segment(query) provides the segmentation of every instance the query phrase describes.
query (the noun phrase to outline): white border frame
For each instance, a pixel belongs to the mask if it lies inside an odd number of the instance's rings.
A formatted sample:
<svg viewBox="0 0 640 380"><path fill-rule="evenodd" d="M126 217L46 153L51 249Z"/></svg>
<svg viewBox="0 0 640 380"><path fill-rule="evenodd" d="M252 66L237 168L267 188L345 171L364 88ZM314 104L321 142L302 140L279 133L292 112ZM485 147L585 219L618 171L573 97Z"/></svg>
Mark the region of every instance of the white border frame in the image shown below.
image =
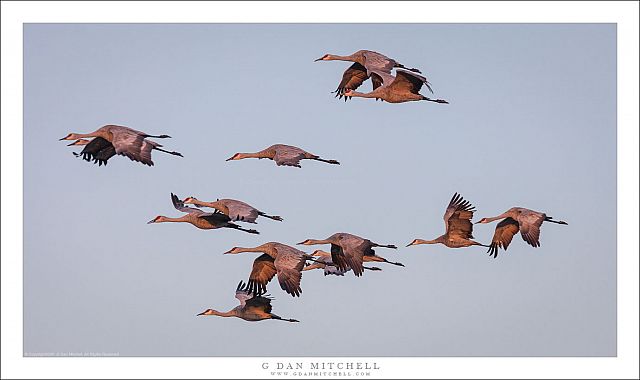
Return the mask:
<svg viewBox="0 0 640 380"><path fill-rule="evenodd" d="M22 43L23 23L54 22L155 22L213 23L220 22L329 22L504 23L564 23L568 22L617 23L618 45L618 323L618 357L610 358L362 358L363 362L377 362L381 369L372 373L372 378L622 378L638 378L638 214L638 44L638 2L369 2L365 8L361 2L216 2L1 2L2 84L1 143L2 202L1 215L2 238L1 271L1 328L2 378L138 378L145 377L168 378L231 378L264 377L270 374L260 367L263 362L287 362L287 358L22 358L22 351L22 106ZM332 361L329 357L317 361ZM304 359L292 358L293 363Z"/></svg>

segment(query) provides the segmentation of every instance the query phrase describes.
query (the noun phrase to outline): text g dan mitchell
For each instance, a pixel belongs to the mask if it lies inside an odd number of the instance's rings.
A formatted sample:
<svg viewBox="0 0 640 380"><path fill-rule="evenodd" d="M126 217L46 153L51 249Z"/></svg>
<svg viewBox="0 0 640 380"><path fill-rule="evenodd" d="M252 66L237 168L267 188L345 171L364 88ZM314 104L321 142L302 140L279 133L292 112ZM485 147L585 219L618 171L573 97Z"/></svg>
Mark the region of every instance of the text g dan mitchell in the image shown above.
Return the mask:
<svg viewBox="0 0 640 380"><path fill-rule="evenodd" d="M378 363L374 362L311 362L307 363L301 362L281 362L269 363L265 362L261 364L263 369L281 370L376 370L380 369Z"/></svg>

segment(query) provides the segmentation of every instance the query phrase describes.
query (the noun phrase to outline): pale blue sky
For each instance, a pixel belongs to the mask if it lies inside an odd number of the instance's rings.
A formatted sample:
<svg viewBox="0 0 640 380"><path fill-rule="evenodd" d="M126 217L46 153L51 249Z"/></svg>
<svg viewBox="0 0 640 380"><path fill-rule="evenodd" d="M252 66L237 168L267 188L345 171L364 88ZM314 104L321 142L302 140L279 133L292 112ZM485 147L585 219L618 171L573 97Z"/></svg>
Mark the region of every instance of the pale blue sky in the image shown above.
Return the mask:
<svg viewBox="0 0 640 380"><path fill-rule="evenodd" d="M301 356L616 355L616 212L616 30L614 24L520 25L433 24L147 25L30 24L25 26L24 117L24 259L25 353L104 352L124 355ZM234 287L248 276L255 254L221 255L233 246L254 246L270 240L291 244L310 238L323 238L339 230L403 248L377 251L407 267L381 266L384 270L362 276L324 277L321 272L305 272L302 281L303 296L295 299L270 282L275 314L303 321L297 324L194 316L209 307L225 311L235 306ZM491 260L482 247L452 250L442 246L403 247L414 238L435 238L443 232L442 213L456 190L477 207L475 220L519 206L540 210L568 222L570 226L542 225L541 248L533 249L516 236L508 251ZM347 62L312 62L325 53L349 54L359 49L377 50L425 73L438 96L450 101L450 106L427 103L387 104L357 98L346 104L332 97ZM184 158L154 153L153 169L116 156L105 169L74 158L69 147L56 140L71 132L89 132L108 122L174 138L161 141L168 149L183 152ZM285 221L258 220L259 236L231 230L206 232L183 224L145 225L155 215L179 216L169 201L170 193L203 199L236 198L283 217ZM259 150L274 143L292 144L343 163L339 166L304 161L302 169L279 167L265 160L223 161L235 152ZM477 225L474 235L484 244L491 240L494 225Z"/></svg>

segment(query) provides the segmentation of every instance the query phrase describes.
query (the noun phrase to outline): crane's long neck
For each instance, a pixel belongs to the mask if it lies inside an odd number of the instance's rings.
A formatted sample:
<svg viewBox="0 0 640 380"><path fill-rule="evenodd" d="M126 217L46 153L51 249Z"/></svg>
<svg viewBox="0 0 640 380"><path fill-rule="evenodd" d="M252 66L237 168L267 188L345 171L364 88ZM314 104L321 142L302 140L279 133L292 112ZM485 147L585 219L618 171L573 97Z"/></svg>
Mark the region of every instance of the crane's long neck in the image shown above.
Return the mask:
<svg viewBox="0 0 640 380"><path fill-rule="evenodd" d="M220 211L224 211L222 207L222 205L219 201L213 202L206 202L194 199L190 202L195 205L197 206L204 207L210 207Z"/></svg>
<svg viewBox="0 0 640 380"><path fill-rule="evenodd" d="M363 93L354 91L350 91L348 96L356 97L369 98L379 98L379 94L376 94L375 91L374 91L367 93Z"/></svg>
<svg viewBox="0 0 640 380"><path fill-rule="evenodd" d="M183 216L178 218L166 217L164 216L157 220L156 223L171 222L187 222L189 214Z"/></svg>
<svg viewBox="0 0 640 380"><path fill-rule="evenodd" d="M511 216L509 212L506 212L494 217L483 218L485 219L485 222L483 223L489 223L494 221L497 220L503 219Z"/></svg>
<svg viewBox="0 0 640 380"><path fill-rule="evenodd" d="M271 157L268 153L264 151L259 151L261 152L247 153L238 153L237 158L237 159L254 158L269 158Z"/></svg>
<svg viewBox="0 0 640 380"><path fill-rule="evenodd" d="M332 60L351 61L355 61L353 55L345 56L329 54L325 60Z"/></svg>
<svg viewBox="0 0 640 380"><path fill-rule="evenodd" d="M269 254L265 248L261 246L257 246L259 247L252 247L254 248L246 247L238 247L234 248L234 253L252 252L256 252L265 253Z"/></svg>
<svg viewBox="0 0 640 380"><path fill-rule="evenodd" d="M332 242L328 240L306 239L302 244L307 245L313 245L328 244L332 244Z"/></svg>
<svg viewBox="0 0 640 380"><path fill-rule="evenodd" d="M102 134L100 130L95 131L90 133L83 133L85 134L79 133L73 133L70 135L74 138L71 139L78 140L76 139L86 138L101 137L105 137L103 133Z"/></svg>
<svg viewBox="0 0 640 380"><path fill-rule="evenodd" d="M437 244L442 243L444 239L443 236L441 236L437 238L432 240L416 239L414 241L412 244L412 245L431 244Z"/></svg>
<svg viewBox="0 0 640 380"><path fill-rule="evenodd" d="M210 315L214 315L222 317L232 317L236 316L235 308L231 310L226 312L222 312L215 310L211 310Z"/></svg>

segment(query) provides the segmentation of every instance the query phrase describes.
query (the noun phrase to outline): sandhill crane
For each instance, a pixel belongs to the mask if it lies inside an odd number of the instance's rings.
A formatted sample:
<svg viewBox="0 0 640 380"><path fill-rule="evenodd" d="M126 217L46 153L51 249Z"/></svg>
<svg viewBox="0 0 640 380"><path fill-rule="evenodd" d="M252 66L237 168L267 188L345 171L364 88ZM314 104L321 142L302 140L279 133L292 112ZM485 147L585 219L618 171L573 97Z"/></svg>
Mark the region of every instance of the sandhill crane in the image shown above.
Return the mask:
<svg viewBox="0 0 640 380"><path fill-rule="evenodd" d="M356 276L361 276L363 273L363 264L365 255L375 256L374 247L381 247L397 249L396 245L382 245L354 235L346 233L336 233L324 240L308 239L297 244L306 245L331 244L331 259L338 269L346 271L350 267Z"/></svg>
<svg viewBox="0 0 640 380"><path fill-rule="evenodd" d="M234 247L223 254L236 254L244 252L259 252L264 253L254 260L252 270L249 277L248 287L254 294L261 294L266 292L266 284L277 274L278 280L282 289L294 297L299 296L302 292L300 285L302 270L307 260L315 261L312 257L304 252L284 244L276 242L269 242L253 248Z"/></svg>
<svg viewBox="0 0 640 380"><path fill-rule="evenodd" d="M95 137L93 140L79 139L67 146L85 146L80 153L72 152L76 157L80 157L87 161L93 160L94 164L98 164L99 166L106 165L108 160L116 154L114 146L108 141L100 137Z"/></svg>
<svg viewBox="0 0 640 380"><path fill-rule="evenodd" d="M237 153L225 161L238 160L248 158L266 158L271 159L275 162L277 166L292 166L301 168L300 161L304 159L308 159L320 161L331 164L335 164L339 165L339 162L335 160L329 160L323 159L316 155L305 151L297 147L281 144L275 144L261 151L253 153Z"/></svg>
<svg viewBox="0 0 640 380"><path fill-rule="evenodd" d="M495 217L483 218L477 222L483 224L492 222L496 220L503 219L496 227L494 235L488 253L495 258L498 253L498 248L502 248L506 251L514 235L520 231L523 240L533 247L539 247L540 243L539 239L540 233L540 228L543 222L549 222L566 225L569 224L563 221L557 221L544 213L520 207L514 207Z"/></svg>
<svg viewBox="0 0 640 380"><path fill-rule="evenodd" d="M390 73L393 68L406 68L405 66L394 60L384 55L377 52L366 50L360 50L348 56L343 56L330 54L326 54L314 61L328 61L335 60L355 62L363 66L368 70L378 70L383 72ZM419 69L411 68L407 68L407 69L414 72L420 73Z"/></svg>
<svg viewBox="0 0 640 380"><path fill-rule="evenodd" d="M151 150L155 150L182 157L182 154L174 151L168 151L161 148L161 145L153 141L147 140L147 138L168 138L171 136L165 135L152 135L123 126L113 125L105 125L97 130L87 134L71 133L59 140L75 140L92 137L97 138L101 138L111 144L116 154L122 155L127 157L134 161L140 162L146 165L153 166L153 162L151 159ZM97 157L96 153L108 148L108 145L103 141L99 140L95 143L103 148L94 152L93 149L98 149L93 147L86 152L86 158L82 157L88 161ZM87 149L93 144L89 143Z"/></svg>
<svg viewBox="0 0 640 380"><path fill-rule="evenodd" d="M455 193L445 211L444 218L446 233L433 240L428 240L416 239L406 246L425 244L443 244L450 248L459 248L477 245L487 247L487 246L472 240L473 226L471 222L475 208L459 194Z"/></svg>
<svg viewBox="0 0 640 380"><path fill-rule="evenodd" d="M443 103L448 104L448 101L441 99L431 99L418 93L423 84L431 90L425 77L415 73L404 70L396 70L396 76L380 71L373 70L371 74L371 77L378 76L382 85L376 88L372 91L368 93L362 93L351 90L344 91L344 97L357 97L381 99L390 103L400 103L404 102L424 100L437 103Z"/></svg>
<svg viewBox="0 0 640 380"><path fill-rule="evenodd" d="M254 234L259 234L258 231L251 229L245 229L231 222L228 216L218 212L210 213L206 213L197 209L184 206L184 204L173 192L171 195L172 203L176 209L185 213L187 213L181 217L177 218L172 218L164 216L157 216L146 224L169 222L179 222L190 223L198 228L208 230L208 229L231 228Z"/></svg>
<svg viewBox="0 0 640 380"><path fill-rule="evenodd" d="M207 316L236 317L248 321L257 321L271 319L280 320L290 322L299 322L298 320L281 318L280 316L271 313L272 307L270 302L274 299L267 295L257 295L249 290L241 281L237 288L235 297L240 301L240 305L227 312L220 312L212 309L208 309L196 316Z"/></svg>
<svg viewBox="0 0 640 380"><path fill-rule="evenodd" d="M324 269L324 274L325 276L330 274L342 276L351 269L342 270L338 269L332 260L331 253L320 250L317 250L312 253L312 256L317 257L319 260L306 266L302 271L317 269ZM401 263L397 262L391 262L378 255L365 253L363 257L363 262L383 262L399 266L405 266ZM363 269L368 270L380 271L381 269L377 267L369 267L363 266Z"/></svg>
<svg viewBox="0 0 640 380"><path fill-rule="evenodd" d="M355 63L343 73L342 80L335 91L336 95L335 96L340 98L344 97L345 102L349 99L351 99L351 96L346 96L344 92L355 90L365 81L369 78L371 78L374 91L383 84L383 78L380 74L376 74L376 71L370 72L363 66L358 63ZM429 83L425 78L424 84L432 94L433 91ZM394 77L390 76L388 80L392 82ZM381 99L376 97L376 100L383 100Z"/></svg>
<svg viewBox="0 0 640 380"><path fill-rule="evenodd" d="M343 73L342 79L335 92L337 97L342 98L347 90L355 90L366 80L371 77L373 84L373 90L380 86L383 80L378 76L371 76L372 70L390 73L393 68L405 68L405 66L390 58L376 52L365 50L360 50L349 56L343 56L328 54L314 61L323 61L338 60L355 62ZM411 68L410 71L420 73L419 69ZM345 101L351 97L345 96Z"/></svg>
<svg viewBox="0 0 640 380"><path fill-rule="evenodd" d="M204 202L199 200L194 197L188 197L182 201L186 204L192 204L198 207L206 207L213 208L229 217L233 221L241 221L250 223L254 223L258 216L262 216L268 218L278 221L284 220L279 216L275 216L269 215L241 201L230 199L219 199L214 202Z"/></svg>

